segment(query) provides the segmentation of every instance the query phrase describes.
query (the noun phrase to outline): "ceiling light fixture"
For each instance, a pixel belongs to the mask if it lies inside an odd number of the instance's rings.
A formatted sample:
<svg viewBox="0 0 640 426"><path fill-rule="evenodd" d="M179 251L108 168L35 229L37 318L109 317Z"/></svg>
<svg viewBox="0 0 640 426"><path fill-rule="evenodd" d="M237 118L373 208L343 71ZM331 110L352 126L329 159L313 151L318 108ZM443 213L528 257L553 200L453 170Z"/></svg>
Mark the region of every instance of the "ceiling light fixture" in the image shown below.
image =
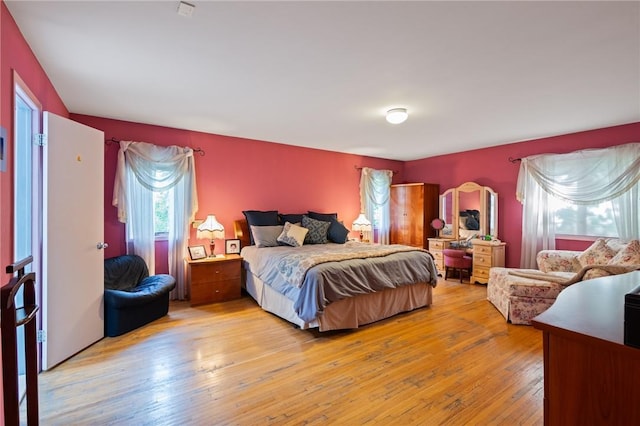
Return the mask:
<svg viewBox="0 0 640 426"><path fill-rule="evenodd" d="M399 124L405 121L408 117L408 113L406 108L395 108L387 111L386 116L386 120L390 123L395 124Z"/></svg>

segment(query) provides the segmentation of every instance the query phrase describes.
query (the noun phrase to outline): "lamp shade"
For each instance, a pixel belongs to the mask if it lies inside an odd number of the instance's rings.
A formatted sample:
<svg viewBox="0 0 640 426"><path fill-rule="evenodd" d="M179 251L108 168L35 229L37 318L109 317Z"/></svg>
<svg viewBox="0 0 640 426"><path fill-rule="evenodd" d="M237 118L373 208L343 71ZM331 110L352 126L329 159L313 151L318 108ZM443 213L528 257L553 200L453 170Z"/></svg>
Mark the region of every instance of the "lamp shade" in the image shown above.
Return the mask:
<svg viewBox="0 0 640 426"><path fill-rule="evenodd" d="M224 238L224 226L217 221L216 216L212 214L207 216L206 220L199 225L197 229L197 238L202 239L206 238L207 239Z"/></svg>
<svg viewBox="0 0 640 426"><path fill-rule="evenodd" d="M371 222L367 219L364 213L360 213L358 217L353 221L352 226L352 230L355 231L370 231L372 230L372 226Z"/></svg>
<svg viewBox="0 0 640 426"><path fill-rule="evenodd" d="M386 116L386 120L390 123L395 124L399 124L407 120L408 116L407 108L395 108L387 111Z"/></svg>

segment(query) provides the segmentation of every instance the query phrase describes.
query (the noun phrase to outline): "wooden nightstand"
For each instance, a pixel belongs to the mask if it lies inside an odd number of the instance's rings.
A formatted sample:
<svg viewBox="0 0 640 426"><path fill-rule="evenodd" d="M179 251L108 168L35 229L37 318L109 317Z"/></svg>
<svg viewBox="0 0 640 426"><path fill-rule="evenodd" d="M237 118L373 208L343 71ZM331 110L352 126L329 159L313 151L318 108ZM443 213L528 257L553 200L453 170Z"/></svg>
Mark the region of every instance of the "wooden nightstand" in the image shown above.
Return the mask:
<svg viewBox="0 0 640 426"><path fill-rule="evenodd" d="M241 297L241 268L242 258L238 255L227 255L223 258L210 258L199 260L187 260L188 266L187 283L191 306L195 306L208 303L221 302L236 299Z"/></svg>

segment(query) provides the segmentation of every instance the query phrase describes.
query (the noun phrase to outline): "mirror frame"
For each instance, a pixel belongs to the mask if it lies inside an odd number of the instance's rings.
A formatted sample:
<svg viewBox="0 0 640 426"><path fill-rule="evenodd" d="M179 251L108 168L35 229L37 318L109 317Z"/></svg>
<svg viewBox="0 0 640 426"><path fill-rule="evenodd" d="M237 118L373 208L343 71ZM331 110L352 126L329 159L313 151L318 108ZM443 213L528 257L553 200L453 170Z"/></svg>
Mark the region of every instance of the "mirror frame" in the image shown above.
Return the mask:
<svg viewBox="0 0 640 426"><path fill-rule="evenodd" d="M478 191L479 195L480 227L478 232L478 236L482 236L490 234L494 239L498 239L498 194L491 188L487 186L482 186L474 182L466 182L455 188L451 188L447 190L440 195L440 208L439 212L442 219L447 223L447 208L450 203L451 207L451 233L447 233L446 227L439 231L440 238L459 240L460 236L459 220L460 214L460 194ZM451 195L452 197L451 203L446 199ZM489 210L491 214L491 218L487 213ZM489 204L493 199L493 205Z"/></svg>

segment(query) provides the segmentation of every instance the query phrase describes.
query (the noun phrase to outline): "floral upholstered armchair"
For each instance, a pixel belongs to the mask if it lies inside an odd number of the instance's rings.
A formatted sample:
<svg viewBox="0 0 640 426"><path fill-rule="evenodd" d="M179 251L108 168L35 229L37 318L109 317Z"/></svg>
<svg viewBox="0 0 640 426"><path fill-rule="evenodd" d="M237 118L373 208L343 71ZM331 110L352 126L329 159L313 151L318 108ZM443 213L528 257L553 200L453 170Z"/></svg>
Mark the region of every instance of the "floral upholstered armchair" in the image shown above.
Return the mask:
<svg viewBox="0 0 640 426"><path fill-rule="evenodd" d="M544 311L554 303L557 296L567 286L579 281L610 275L628 272L635 269L640 269L640 240L597 239L586 251L544 250L538 253L537 258L538 269L491 268L487 289L487 297L507 320L515 324L529 324L531 319Z"/></svg>

